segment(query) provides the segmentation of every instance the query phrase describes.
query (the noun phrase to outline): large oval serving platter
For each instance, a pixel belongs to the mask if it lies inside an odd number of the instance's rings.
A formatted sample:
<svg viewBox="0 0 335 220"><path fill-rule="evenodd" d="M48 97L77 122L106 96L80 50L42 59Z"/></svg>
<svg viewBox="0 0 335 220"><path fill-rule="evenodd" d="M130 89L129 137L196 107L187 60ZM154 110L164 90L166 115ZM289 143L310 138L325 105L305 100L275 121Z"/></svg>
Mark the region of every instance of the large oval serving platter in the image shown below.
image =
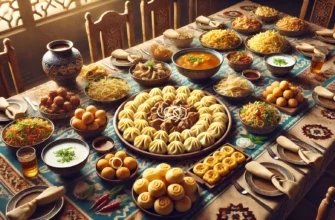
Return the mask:
<svg viewBox="0 0 335 220"><path fill-rule="evenodd" d="M212 94L209 93L205 91L203 91L206 95L210 95L215 97L217 101L217 103L221 104L224 108L228 117L227 129L220 139L218 140L212 145L208 147L195 152L176 155L161 154L157 154L146 151L139 149L132 144L125 140L122 135L121 131L118 130L118 126L117 126L119 121L118 117L119 113L123 110L125 104L129 101L134 100L137 94L131 97L121 104L119 108L117 110L114 116L113 125L115 129L115 132L119 138L122 143L129 149L137 153L142 156L153 159L164 160L176 160L187 159L197 157L202 155L206 155L210 152L219 147L220 145L225 139L229 133L231 129L232 125L232 117L228 108L225 104ZM152 90L150 89L146 90L140 91L149 93ZM192 92L194 90L190 88ZM176 89L179 87L175 87Z"/></svg>
<svg viewBox="0 0 335 220"><path fill-rule="evenodd" d="M244 44L247 49L257 55L262 56L273 54L275 53L266 53L258 52L252 49L248 46L248 42L252 36L249 36L251 37L247 37L244 41ZM282 49L283 50L278 53L286 53L291 50L291 46L290 42L286 39L285 38L287 46Z"/></svg>

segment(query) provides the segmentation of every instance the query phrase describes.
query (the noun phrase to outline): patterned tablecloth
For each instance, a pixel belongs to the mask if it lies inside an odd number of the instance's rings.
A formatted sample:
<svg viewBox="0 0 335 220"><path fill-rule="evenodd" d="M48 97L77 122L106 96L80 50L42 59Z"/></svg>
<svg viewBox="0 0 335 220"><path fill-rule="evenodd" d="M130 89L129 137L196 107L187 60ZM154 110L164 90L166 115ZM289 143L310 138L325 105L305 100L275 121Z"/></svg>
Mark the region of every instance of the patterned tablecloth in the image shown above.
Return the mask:
<svg viewBox="0 0 335 220"><path fill-rule="evenodd" d="M309 73L310 59L299 54L293 48L292 53L297 59L297 63L294 68L290 80L299 85L308 99L308 106L294 116L282 113L282 120L278 129L270 135L265 144L259 145L254 149L245 151L254 158L254 160L274 162L264 150L266 146L272 145L276 137L282 132L286 131L313 145L319 144L326 148L324 162L321 170L314 171L306 169L307 175L303 176L280 162L275 162L285 167L294 174L300 185L300 192L296 199L291 201L284 197L272 198L258 197L274 210L271 214L260 206L249 197L241 195L231 186L227 188L219 187L211 191L202 187L200 201L189 216L184 219L196 218L201 219L226 219L226 209L231 203L237 207L241 203L245 209L251 211L257 219L284 219L290 212L319 177L326 166L334 157L335 151L329 147L334 145L335 123L333 122L335 113L316 106L311 96L311 91L316 85L335 86L332 82L335 81L335 68L334 63L335 57L329 58L323 69L322 74L317 75ZM126 204L119 210L103 214L96 214L88 210L95 199L111 189L113 185L105 182L96 175L95 164L99 155L92 149L87 164L81 172L70 178L61 178L49 170L43 162L39 159L39 176L33 180L22 177L18 162L14 154L10 152L2 141L0 142L0 219L5 219L5 211L8 200L16 193L28 187L35 185L64 185L67 189L65 206L56 219L148 219L137 208L133 202ZM229 68L225 60L220 70L210 81L201 85L194 84L178 73L172 64L173 73L168 84L175 85L186 85L193 88L198 88L215 94L212 88L214 80L230 74L237 74ZM245 1L212 15L212 17L221 20L229 27L232 17L241 14L251 15L251 10L256 3ZM266 86L276 80L267 70L262 57L256 56L252 67L259 70L262 74L261 80L256 83L256 94L259 95ZM226 103L234 119L233 127L227 141L233 144L240 135L246 132L238 119L237 111L241 106ZM51 81L16 96L21 99L25 95L38 102L43 95L49 90L58 87L55 83ZM82 201L75 198L73 192L75 185L81 182L95 185L95 193L86 200ZM52 140L71 137L80 138L71 128L68 120L54 124L56 128ZM107 128L103 134L112 137L115 141L117 149L124 149L114 131L112 118L117 106L103 106L97 106L106 109L110 118ZM86 82L78 76L77 85L73 85L68 89L79 95L83 106L95 104L86 97L82 89ZM307 42L328 46L334 53L334 46L318 41L312 34L301 38L288 38L293 45L299 42ZM146 88L137 85L126 71L113 74L128 80L131 85L131 93L134 94ZM149 167L156 165L161 162L137 156L139 163L140 172ZM161 36L153 40L129 49L131 51L139 50L139 48L147 48L153 41L170 46ZM185 170L195 163L199 158L192 160L186 160L170 163L174 166L180 167ZM191 46L196 47L200 46L198 39L201 32L194 30L195 23L182 28L194 31L196 36ZM131 183L129 183L122 194L117 196L121 198L131 195ZM244 174L237 181L251 192L244 179ZM29 106L28 115L39 115L38 111L33 111ZM274 29L273 24L265 24L263 29ZM321 29L315 25L309 24L312 30ZM102 62L111 62L108 58ZM322 136L325 132L329 131L328 135ZM0 123L0 130L5 126Z"/></svg>

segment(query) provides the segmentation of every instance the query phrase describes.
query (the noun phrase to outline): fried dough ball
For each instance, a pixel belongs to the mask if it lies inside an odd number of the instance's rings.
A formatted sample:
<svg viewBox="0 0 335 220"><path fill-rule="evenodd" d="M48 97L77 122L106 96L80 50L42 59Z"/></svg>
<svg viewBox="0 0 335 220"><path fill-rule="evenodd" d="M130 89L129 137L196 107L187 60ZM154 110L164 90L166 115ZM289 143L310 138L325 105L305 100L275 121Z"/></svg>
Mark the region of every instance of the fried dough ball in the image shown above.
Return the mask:
<svg viewBox="0 0 335 220"><path fill-rule="evenodd" d="M276 96L272 94L269 94L266 98L267 101L272 103L276 102Z"/></svg>
<svg viewBox="0 0 335 220"><path fill-rule="evenodd" d="M58 95L59 96L60 96L64 98L67 96L67 91L64 87L60 87L60 89L59 87L57 91Z"/></svg>
<svg viewBox="0 0 335 220"><path fill-rule="evenodd" d="M98 170L102 170L106 167L110 167L109 166L108 160L104 159L100 159L97 163L97 165L96 165Z"/></svg>
<svg viewBox="0 0 335 220"><path fill-rule="evenodd" d="M57 95L58 97L58 92L56 90L52 90L50 91L49 92L49 97L52 99L56 97Z"/></svg>
<svg viewBox="0 0 335 220"><path fill-rule="evenodd" d="M102 170L101 175L101 176L107 179L111 179L110 180L114 179L115 175L115 170L113 168L109 167L106 167Z"/></svg>
<svg viewBox="0 0 335 220"><path fill-rule="evenodd" d="M273 89L273 93L272 94L277 97L281 97L283 94L283 90L281 88L277 87Z"/></svg>
<svg viewBox="0 0 335 220"><path fill-rule="evenodd" d="M289 89L290 90L285 90L283 93L283 97L286 99L291 99L294 95L293 91Z"/></svg>
<svg viewBox="0 0 335 220"><path fill-rule="evenodd" d="M304 101L304 99L303 95L299 92L296 96L297 97L295 97L298 102L300 103Z"/></svg>
<svg viewBox="0 0 335 220"><path fill-rule="evenodd" d="M85 110L81 108L79 108L75 110L75 117L79 119L82 119L82 117L85 112Z"/></svg>
<svg viewBox="0 0 335 220"><path fill-rule="evenodd" d="M80 102L80 99L76 96L71 96L70 101L72 105L76 107L79 106Z"/></svg>
<svg viewBox="0 0 335 220"><path fill-rule="evenodd" d="M271 86L274 87L279 87L280 83L279 81L276 81L272 83Z"/></svg>
<svg viewBox="0 0 335 220"><path fill-rule="evenodd" d="M130 177L130 170L128 168L124 167L121 167L117 169L116 174L117 178L121 180L124 180Z"/></svg>
<svg viewBox="0 0 335 220"><path fill-rule="evenodd" d="M287 105L287 102L285 98L281 97L279 97L278 99L277 97L276 104L277 105L281 107L283 107Z"/></svg>
<svg viewBox="0 0 335 220"><path fill-rule="evenodd" d="M70 102L69 101L65 101L63 105L63 109L66 111L68 111L68 112L72 110L72 106Z"/></svg>
<svg viewBox="0 0 335 220"><path fill-rule="evenodd" d="M41 100L41 104L43 105L47 105L48 99L48 97L43 97Z"/></svg>
<svg viewBox="0 0 335 220"><path fill-rule="evenodd" d="M294 98L292 98L288 100L288 105L289 107L294 108L298 106L298 101Z"/></svg>
<svg viewBox="0 0 335 220"><path fill-rule="evenodd" d="M286 90L289 89L290 85L288 81L284 80L282 81L281 81L279 86L282 90Z"/></svg>
<svg viewBox="0 0 335 220"><path fill-rule="evenodd" d="M60 96L56 96L53 101L57 106L60 106L64 104L64 98Z"/></svg>
<svg viewBox="0 0 335 220"><path fill-rule="evenodd" d="M264 98L267 98L268 95L272 93L268 92L270 91L264 90L262 94Z"/></svg>

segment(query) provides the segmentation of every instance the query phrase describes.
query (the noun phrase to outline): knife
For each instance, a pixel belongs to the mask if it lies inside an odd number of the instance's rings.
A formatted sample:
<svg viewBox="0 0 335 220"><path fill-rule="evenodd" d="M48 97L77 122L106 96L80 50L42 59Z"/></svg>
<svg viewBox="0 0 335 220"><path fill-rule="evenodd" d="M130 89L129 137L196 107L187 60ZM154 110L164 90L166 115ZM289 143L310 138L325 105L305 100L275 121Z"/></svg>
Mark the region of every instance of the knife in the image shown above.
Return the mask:
<svg viewBox="0 0 335 220"><path fill-rule="evenodd" d="M326 88L321 86L318 86L314 88L314 91L317 95L322 97L328 99L335 101L335 94Z"/></svg>
<svg viewBox="0 0 335 220"><path fill-rule="evenodd" d="M37 111L37 109L32 103L29 97L25 96L24 97L25 101L31 106L34 111Z"/></svg>

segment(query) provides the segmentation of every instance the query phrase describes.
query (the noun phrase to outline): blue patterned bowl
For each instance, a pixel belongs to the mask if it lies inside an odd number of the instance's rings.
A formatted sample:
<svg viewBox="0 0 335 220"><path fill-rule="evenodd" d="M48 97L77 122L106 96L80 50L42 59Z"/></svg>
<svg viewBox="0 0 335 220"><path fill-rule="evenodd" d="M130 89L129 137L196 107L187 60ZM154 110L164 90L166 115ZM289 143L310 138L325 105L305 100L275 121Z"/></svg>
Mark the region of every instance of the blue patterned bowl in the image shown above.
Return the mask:
<svg viewBox="0 0 335 220"><path fill-rule="evenodd" d="M58 40L50 42L46 45L48 50L44 55L42 61L42 66L44 71L48 77L52 80L56 81L57 84L61 85L73 83L80 72L82 68L83 64L83 59L80 53L77 49L73 47L73 42L66 40Z"/></svg>

